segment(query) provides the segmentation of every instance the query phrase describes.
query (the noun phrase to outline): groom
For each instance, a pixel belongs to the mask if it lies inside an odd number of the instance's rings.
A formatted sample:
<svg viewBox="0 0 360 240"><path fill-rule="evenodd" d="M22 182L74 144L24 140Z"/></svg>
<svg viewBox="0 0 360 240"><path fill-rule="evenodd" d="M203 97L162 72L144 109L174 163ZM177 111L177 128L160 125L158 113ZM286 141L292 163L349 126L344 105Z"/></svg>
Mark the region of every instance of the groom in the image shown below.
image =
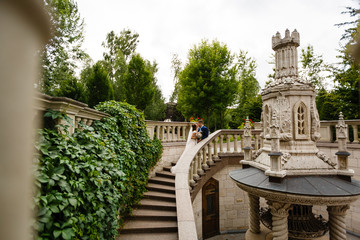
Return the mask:
<svg viewBox="0 0 360 240"><path fill-rule="evenodd" d="M201 132L202 136L201 139L198 140L198 142L199 142L208 137L209 133L209 131L207 127L203 125L203 120L199 120L198 122L198 126L199 126L197 131L200 132Z"/></svg>

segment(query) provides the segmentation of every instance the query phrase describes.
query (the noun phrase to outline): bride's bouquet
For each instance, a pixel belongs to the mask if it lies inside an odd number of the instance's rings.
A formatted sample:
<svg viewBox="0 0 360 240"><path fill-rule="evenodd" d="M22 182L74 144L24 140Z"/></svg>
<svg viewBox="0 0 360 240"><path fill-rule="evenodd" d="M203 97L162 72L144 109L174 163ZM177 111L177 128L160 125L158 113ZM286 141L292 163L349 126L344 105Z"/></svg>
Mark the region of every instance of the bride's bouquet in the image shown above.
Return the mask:
<svg viewBox="0 0 360 240"><path fill-rule="evenodd" d="M202 139L202 133L201 132L197 132L196 134L196 138L199 140Z"/></svg>

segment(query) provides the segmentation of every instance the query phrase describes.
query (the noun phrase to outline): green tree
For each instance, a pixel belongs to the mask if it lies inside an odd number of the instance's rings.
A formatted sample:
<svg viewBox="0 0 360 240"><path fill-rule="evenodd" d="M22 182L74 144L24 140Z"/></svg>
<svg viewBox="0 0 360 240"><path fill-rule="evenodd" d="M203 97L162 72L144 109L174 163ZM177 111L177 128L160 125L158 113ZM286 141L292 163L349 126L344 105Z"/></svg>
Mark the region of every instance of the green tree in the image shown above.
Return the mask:
<svg viewBox="0 0 360 240"><path fill-rule="evenodd" d="M70 77L70 78L64 80L62 84L61 83L60 88L54 90L54 96L68 97L69 98L85 103L87 103L87 94L86 87L82 82L78 80L74 77Z"/></svg>
<svg viewBox="0 0 360 240"><path fill-rule="evenodd" d="M173 56L171 62L171 68L174 76L173 79L174 85L174 89L170 97L170 102L176 102L177 100L179 88L179 75L182 70L182 63L177 54L173 54Z"/></svg>
<svg viewBox="0 0 360 240"><path fill-rule="evenodd" d="M44 0L47 11L50 17L53 36L45 47L40 52L42 60L42 75L40 79L39 86L41 91L47 94L54 95L55 90L69 83L74 76L75 69L80 62L87 59L88 55L81 48L84 39L83 32L83 25L84 23L80 16L76 2L73 0Z"/></svg>
<svg viewBox="0 0 360 240"><path fill-rule="evenodd" d="M123 29L119 34L115 34L114 30L107 34L106 39L101 45L107 50L103 53L104 61L104 65L109 74L110 79L113 85L115 94L115 100L121 101L125 99L124 93L123 78L126 72L127 68L127 63L131 55L134 54L139 40L138 41L139 34L128 29Z"/></svg>
<svg viewBox="0 0 360 240"><path fill-rule="evenodd" d="M104 67L102 66L101 62L97 62L92 68L88 78L87 81L88 99L88 103L91 108L101 102L114 99L114 94L112 86L108 76L108 74Z"/></svg>
<svg viewBox="0 0 360 240"><path fill-rule="evenodd" d="M324 63L322 55L316 55L314 51L314 49L312 45L308 45L305 49L301 49L300 61L302 64L302 68L300 72L300 77L307 80L313 84L313 85L317 90L322 89L326 87L326 81L325 83L326 78L325 74L328 70L328 66Z"/></svg>
<svg viewBox="0 0 360 240"><path fill-rule="evenodd" d="M226 45L215 40L210 43L206 40L203 40L200 44L189 50L188 61L179 76L179 83L178 102L180 110L187 119L190 115L197 116L206 116L207 124L210 127L210 114L214 111L221 113L225 112L226 108L231 105L235 97L238 84L236 80L236 67L233 62L234 56L228 49Z"/></svg>
<svg viewBox="0 0 360 240"><path fill-rule="evenodd" d="M165 119L166 111L167 107L165 103L165 100L159 87L155 84L154 89L154 94L152 102L148 105L146 107L144 111L145 119L150 120L161 121Z"/></svg>
<svg viewBox="0 0 360 240"><path fill-rule="evenodd" d="M154 86L154 78L152 72L155 69L151 69L148 62L144 61L142 57L138 53L131 58L129 62L127 70L124 76L124 90L125 100L129 103L136 106L139 110L144 110L148 104L152 102L155 91Z"/></svg>

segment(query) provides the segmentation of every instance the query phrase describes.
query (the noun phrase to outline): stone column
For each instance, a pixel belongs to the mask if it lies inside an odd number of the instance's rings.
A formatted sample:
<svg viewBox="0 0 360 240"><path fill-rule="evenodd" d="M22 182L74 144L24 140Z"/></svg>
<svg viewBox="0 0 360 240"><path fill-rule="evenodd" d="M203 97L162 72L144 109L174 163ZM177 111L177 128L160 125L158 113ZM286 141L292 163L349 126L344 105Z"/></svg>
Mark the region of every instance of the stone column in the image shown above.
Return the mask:
<svg viewBox="0 0 360 240"><path fill-rule="evenodd" d="M249 230L254 233L260 233L260 217L259 212L260 204L259 197L251 194L248 194L249 200L249 207L250 205L249 212Z"/></svg>
<svg viewBox="0 0 360 240"><path fill-rule="evenodd" d="M156 127L156 135L157 139L160 139L160 128L161 128L158 124Z"/></svg>
<svg viewBox="0 0 360 240"><path fill-rule="evenodd" d="M268 201L269 208L272 215L272 222L273 240L288 240L288 215L289 215L288 211L291 207L291 204L289 203L278 202Z"/></svg>
<svg viewBox="0 0 360 240"><path fill-rule="evenodd" d="M172 126L171 129L172 133L172 137L171 141L175 141L175 126Z"/></svg>
<svg viewBox="0 0 360 240"><path fill-rule="evenodd" d="M214 159L218 159L218 154L217 143L217 139L216 137L213 141L214 153Z"/></svg>
<svg viewBox="0 0 360 240"><path fill-rule="evenodd" d="M220 135L220 143L219 141L220 147L219 145L220 149L219 148L220 152L221 153L225 152L223 150L223 143L224 135Z"/></svg>
<svg viewBox="0 0 360 240"><path fill-rule="evenodd" d="M358 132L358 126L356 125L352 125L353 131L354 140L353 143L359 143Z"/></svg>
<svg viewBox="0 0 360 240"><path fill-rule="evenodd" d="M209 167L206 162L207 158L206 149L205 145L202 150L202 159L203 157L202 162L203 160L202 165L202 167L205 172L208 168L209 170Z"/></svg>
<svg viewBox="0 0 360 240"><path fill-rule="evenodd" d="M329 226L330 240L345 240L347 239L346 234L346 227L345 220L346 212L349 208L349 205L343 205L339 206L328 206L327 210L329 215L329 223L328 221Z"/></svg>
<svg viewBox="0 0 360 240"><path fill-rule="evenodd" d="M180 131L181 127L179 126L175 127L177 128L177 141L180 141Z"/></svg>
<svg viewBox="0 0 360 240"><path fill-rule="evenodd" d="M200 176L204 175L204 170L202 169L201 154L199 151L196 156L196 160L198 161L197 167L198 166L197 174Z"/></svg>
<svg viewBox="0 0 360 240"><path fill-rule="evenodd" d="M169 124L166 128L166 141L170 141L170 130L171 126Z"/></svg>
<svg viewBox="0 0 360 240"><path fill-rule="evenodd" d="M231 135L227 134L229 135L226 135L227 149L227 153L229 153L231 149L230 148L230 141Z"/></svg>
<svg viewBox="0 0 360 240"><path fill-rule="evenodd" d="M207 162L209 166L213 165L214 163L214 161L212 159L212 153L211 142L209 142L207 146L208 150L208 158Z"/></svg>

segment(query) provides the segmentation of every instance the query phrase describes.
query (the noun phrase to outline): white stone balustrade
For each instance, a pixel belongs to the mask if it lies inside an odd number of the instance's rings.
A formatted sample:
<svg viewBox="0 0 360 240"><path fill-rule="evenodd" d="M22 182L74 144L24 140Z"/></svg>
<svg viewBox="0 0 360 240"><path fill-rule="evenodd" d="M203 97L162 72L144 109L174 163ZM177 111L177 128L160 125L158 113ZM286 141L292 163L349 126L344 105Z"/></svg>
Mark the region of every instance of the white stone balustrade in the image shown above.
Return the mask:
<svg viewBox="0 0 360 240"><path fill-rule="evenodd" d="M107 114L88 107L88 105L84 103L76 101L72 99L64 97L54 97L43 94L38 93L35 97L35 108L38 114L42 116L43 112L47 110L47 109L51 109L55 111L59 111L65 113L70 118L72 123L70 125L66 122L62 123L70 126L68 129L70 134L73 134L75 129L80 127L79 122L89 126L93 123L93 121L102 119L103 117L110 116Z"/></svg>
<svg viewBox="0 0 360 240"><path fill-rule="evenodd" d="M197 239L196 227L190 193L193 187L196 186L196 182L207 172L216 161L219 161L219 156L224 155L234 155L242 153L241 142L241 136L239 142L239 136L243 135L244 131L237 129L223 129L213 133L182 155L177 164L175 172L176 176L175 184L178 224L179 240L184 240ZM255 149L260 148L262 139L260 136L261 130L256 129L252 131L252 144L255 145Z"/></svg>
<svg viewBox="0 0 360 240"><path fill-rule="evenodd" d="M320 121L320 131L321 137L319 141L324 142L331 142L335 140L337 136L333 136L333 132L338 122L337 120L331 120L329 121ZM346 124L352 128L348 127L347 140L347 142L358 143L359 143L359 133L360 119L357 119L353 120L345 120L345 124ZM349 137L350 135L350 131L353 136L353 141L350 141Z"/></svg>
<svg viewBox="0 0 360 240"><path fill-rule="evenodd" d="M188 136L189 131L192 124L191 122L168 122L156 121L146 120L147 130L149 135L151 139L154 139L155 137L159 139L163 142L177 142L186 141Z"/></svg>

